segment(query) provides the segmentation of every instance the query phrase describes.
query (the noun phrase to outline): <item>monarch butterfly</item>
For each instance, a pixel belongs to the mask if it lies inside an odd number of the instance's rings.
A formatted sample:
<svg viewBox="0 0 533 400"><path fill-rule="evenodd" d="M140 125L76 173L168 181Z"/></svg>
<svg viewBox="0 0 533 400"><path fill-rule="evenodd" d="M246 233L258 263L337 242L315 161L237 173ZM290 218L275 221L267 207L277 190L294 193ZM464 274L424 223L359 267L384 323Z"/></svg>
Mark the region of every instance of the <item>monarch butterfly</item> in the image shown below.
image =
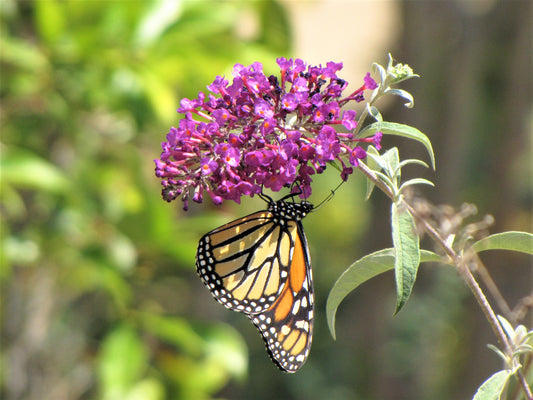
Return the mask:
<svg viewBox="0 0 533 400"><path fill-rule="evenodd" d="M215 299L229 309L244 313L258 329L264 339L268 353L276 365L283 371L292 373L300 369L307 359L312 341L313 325L313 284L308 245L301 221L315 206L305 201L300 203L286 202L287 196L277 201L261 194L261 198L268 202L268 209L251 214L224 225L206 234L200 239L196 256L196 268L204 284L208 287Z"/></svg>

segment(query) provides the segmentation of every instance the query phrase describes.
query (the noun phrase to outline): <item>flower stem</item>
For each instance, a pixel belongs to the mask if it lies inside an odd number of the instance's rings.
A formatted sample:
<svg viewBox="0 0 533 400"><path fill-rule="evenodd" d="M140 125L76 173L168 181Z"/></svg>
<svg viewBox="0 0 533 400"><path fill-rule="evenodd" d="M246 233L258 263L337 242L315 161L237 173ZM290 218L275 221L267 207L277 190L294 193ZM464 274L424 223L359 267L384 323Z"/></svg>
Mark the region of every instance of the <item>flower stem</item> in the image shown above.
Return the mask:
<svg viewBox="0 0 533 400"><path fill-rule="evenodd" d="M408 203L404 203L409 211L422 225L430 237L441 247L456 266L460 275L468 286L476 299L498 340L503 347L506 354L512 359L513 353L511 345L499 322L495 313L468 266L467 261L464 257L456 252L430 223L418 215L416 211ZM359 168L361 172L386 194L390 198L394 201L394 194L390 188L382 182L374 172L363 163L359 162ZM519 382L528 399L533 399L533 394L523 374L519 369L516 373ZM476 262L480 262L478 258Z"/></svg>

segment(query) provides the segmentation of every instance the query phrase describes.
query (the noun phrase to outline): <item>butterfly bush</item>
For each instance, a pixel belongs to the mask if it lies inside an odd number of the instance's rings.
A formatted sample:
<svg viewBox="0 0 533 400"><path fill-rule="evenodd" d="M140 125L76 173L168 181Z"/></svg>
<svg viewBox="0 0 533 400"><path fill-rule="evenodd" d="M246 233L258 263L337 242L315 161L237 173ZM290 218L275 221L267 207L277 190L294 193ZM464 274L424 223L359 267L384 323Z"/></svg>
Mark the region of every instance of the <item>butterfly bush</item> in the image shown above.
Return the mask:
<svg viewBox="0 0 533 400"><path fill-rule="evenodd" d="M169 202L181 196L186 211L190 195L195 202L202 202L205 191L217 205L226 200L240 202L241 196L259 194L263 187L275 191L290 187L299 192L301 198L308 198L311 193L312 174L324 172L328 162L340 161L341 179L346 180L360 160L366 157L366 151L360 146L360 142L372 142L379 149L381 132L369 138L357 139L351 132L357 127L356 112L352 110L341 111L341 107L351 101L360 102L364 100L363 93L365 89L375 89L377 85L368 72L364 79L364 84L348 96L342 95L349 83L336 75L342 68L342 63L327 62L326 66L308 66L302 60L279 58L280 77L264 75L262 63L256 62L249 66L234 65L231 84L222 76L217 76L213 83L207 86L211 94L200 92L196 99L182 99L177 113L184 115L178 126L171 128L162 147L161 157L156 160L156 176L162 179L162 197ZM335 128L342 126L349 132L340 132Z"/></svg>

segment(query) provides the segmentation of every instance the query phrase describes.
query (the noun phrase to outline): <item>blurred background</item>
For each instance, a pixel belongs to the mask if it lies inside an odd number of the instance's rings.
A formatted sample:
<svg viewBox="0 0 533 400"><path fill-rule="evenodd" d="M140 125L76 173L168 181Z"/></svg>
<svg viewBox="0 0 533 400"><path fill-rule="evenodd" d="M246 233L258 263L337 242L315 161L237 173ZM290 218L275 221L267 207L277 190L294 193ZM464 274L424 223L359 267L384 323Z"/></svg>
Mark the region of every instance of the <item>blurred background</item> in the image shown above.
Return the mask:
<svg viewBox="0 0 533 400"><path fill-rule="evenodd" d="M415 95L415 109L405 109L400 98L378 105L387 120L410 124L429 135L436 153L437 171L411 170L437 183L418 193L436 203L459 207L464 201L478 205L476 221L490 212L496 221L489 231L532 230L532 25L531 1L352 1L330 0L288 1L0 1L1 262L1 366L0 397L7 399L125 399L129 400L196 399L470 399L485 378L501 368L499 360L485 345L497 342L473 298L453 269L424 264L408 305L394 318L394 275L386 273L365 284L345 300L337 315L337 341L332 340L325 322L325 301L334 281L351 262L368 253L391 245L388 202L378 192L366 203L362 176L356 173L326 206L304 220L312 254L317 308L313 348L307 364L295 375L282 374L269 360L260 337L247 319L216 304L195 273L194 258L198 237L222 223L264 207L257 199L215 207L207 201L184 214L178 201L168 205L161 198L153 162L171 125L177 125L179 98L194 97L219 74L229 76L234 63L263 62L267 74L279 74L274 60L281 56L304 59L307 63L345 62L340 75L357 88L372 62L386 63L388 51L422 76L403 86ZM533 270L530 257L492 252L482 258L512 309L532 290ZM422 145L384 138L384 148L399 146L402 158L427 158ZM312 201L319 202L339 180L334 170L317 177ZM531 313L525 308L519 320L531 329Z"/></svg>

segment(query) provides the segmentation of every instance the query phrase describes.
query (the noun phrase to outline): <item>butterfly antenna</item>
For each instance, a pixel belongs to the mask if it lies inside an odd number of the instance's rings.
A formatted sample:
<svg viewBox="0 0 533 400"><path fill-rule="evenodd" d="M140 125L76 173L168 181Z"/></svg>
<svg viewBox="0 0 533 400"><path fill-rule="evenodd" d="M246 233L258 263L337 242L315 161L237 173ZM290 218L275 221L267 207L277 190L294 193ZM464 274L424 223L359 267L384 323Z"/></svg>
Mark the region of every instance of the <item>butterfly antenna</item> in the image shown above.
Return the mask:
<svg viewBox="0 0 533 400"><path fill-rule="evenodd" d="M261 191L258 195L260 198L268 204L270 204L274 202L272 198L265 194L264 194L262 190Z"/></svg>
<svg viewBox="0 0 533 400"><path fill-rule="evenodd" d="M297 184L296 183L297 191L292 191L294 187L293 185L291 188L291 193L288 194L284 196L281 200L286 200L284 199L290 198L292 197L294 202L294 197L300 195L302 192L301 187Z"/></svg>
<svg viewBox="0 0 533 400"><path fill-rule="evenodd" d="M331 192L315 207L313 207L313 211L316 211L328 202L334 197L335 193L342 185L345 181L344 180L339 183L335 189L331 190Z"/></svg>

